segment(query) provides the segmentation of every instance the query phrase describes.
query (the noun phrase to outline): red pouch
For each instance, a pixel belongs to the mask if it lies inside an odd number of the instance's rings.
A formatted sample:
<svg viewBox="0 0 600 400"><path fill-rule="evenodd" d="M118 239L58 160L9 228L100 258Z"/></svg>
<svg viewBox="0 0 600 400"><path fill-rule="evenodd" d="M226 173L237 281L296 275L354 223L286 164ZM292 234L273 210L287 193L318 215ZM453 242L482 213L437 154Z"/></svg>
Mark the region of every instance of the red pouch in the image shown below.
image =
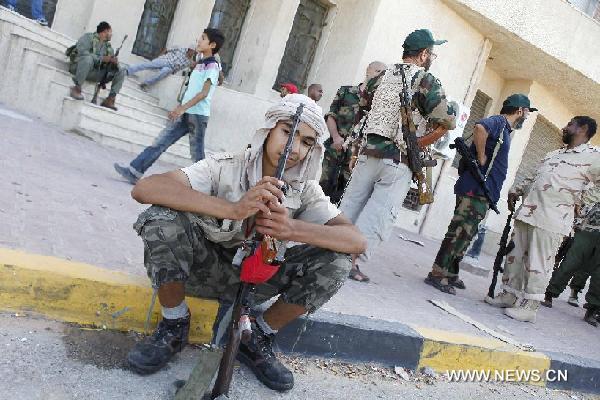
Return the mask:
<svg viewBox="0 0 600 400"><path fill-rule="evenodd" d="M278 270L280 266L266 264L263 260L263 250L262 246L258 246L257 250L252 255L248 257L242 262L240 278L242 282L254 284L258 284L266 282L273 277Z"/></svg>

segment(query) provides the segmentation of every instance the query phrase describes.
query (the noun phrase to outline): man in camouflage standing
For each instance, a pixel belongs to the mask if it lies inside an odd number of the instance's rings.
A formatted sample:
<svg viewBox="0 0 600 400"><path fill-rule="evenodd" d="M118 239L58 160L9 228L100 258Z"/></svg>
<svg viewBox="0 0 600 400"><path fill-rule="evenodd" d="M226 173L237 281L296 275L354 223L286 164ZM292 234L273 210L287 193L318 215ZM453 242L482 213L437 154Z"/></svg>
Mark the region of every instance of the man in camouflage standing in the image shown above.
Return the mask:
<svg viewBox="0 0 600 400"><path fill-rule="evenodd" d="M402 72L405 75L409 92L414 108L412 116L416 126L418 136L426 133L428 123L437 124L447 129L453 129L455 125L456 108L448 103L441 84L428 70L436 56L433 50L434 46L447 42L443 40L434 40L432 33L424 28L413 32L407 36L403 44L403 62L389 67L375 79L374 84L368 83L369 88L361 97L361 108L369 111L363 131L366 138L366 144L357 158L355 169L340 206L342 212L354 222L366 237L368 242L367 252L353 258L353 268L350 273L351 278L360 281L367 281L368 277L360 271L359 266L364 264L379 244L389 238L400 208L409 189L413 174L408 165L406 148L401 129L399 129L402 83Z"/></svg>
<svg viewBox="0 0 600 400"><path fill-rule="evenodd" d="M359 110L360 93L365 90L367 82L381 73L386 67L384 63L377 61L372 61L367 68L364 82L354 86L350 85L341 86L338 90L325 117L330 137L325 143L325 153L323 163L323 168L320 183L326 195L330 196L331 201L335 204L339 201L351 173L349 166L352 151L344 143L349 136Z"/></svg>
<svg viewBox="0 0 600 400"><path fill-rule="evenodd" d="M570 279L571 295L568 301L569 305L578 306L578 293L584 289L588 277L594 274L595 270L600 268L600 249L598 245L600 241L600 202L592 205L586 205L581 212L583 218L576 218L573 241L559 268L554 270L545 294L545 299L541 304L547 307L552 307L552 299L557 297L564 291ZM595 298L600 299L600 287L595 287L591 284L588 292L596 293ZM600 302L597 307L600 312ZM596 285L600 283L596 278Z"/></svg>
<svg viewBox="0 0 600 400"><path fill-rule="evenodd" d="M446 293L455 294L455 288L466 289L463 281L459 279L459 264L471 241L477 232L479 224L485 216L489 206L482 189L469 169L459 165L459 177L454 188L456 196L456 205L453 217L449 225L448 230L442 242L431 271L425 280L426 283ZM474 126L473 135L473 141L470 147L473 156L482 167L486 179L485 183L494 202L498 201L503 183L506 177L508 168L508 156L512 130L521 128L529 112L538 110L531 107L529 98L522 94L513 94L504 101L499 115L495 115L481 120ZM461 164L466 161L461 159Z"/></svg>
<svg viewBox="0 0 600 400"><path fill-rule="evenodd" d="M502 279L503 285L503 292L494 298L486 297L485 301L492 306L506 309L505 314L514 319L525 322L535 322L540 303L544 298L545 292L554 263L554 258L564 236L569 234L572 228L576 211L582 204L600 202L600 149L587 143L595 135L597 127L596 121L588 116L575 116L563 130L564 148L548 153L538 166L534 175L513 186L508 194L508 207L512 210L519 197L523 196L523 201L515 216L513 239L515 246L512 252L508 255Z"/></svg>

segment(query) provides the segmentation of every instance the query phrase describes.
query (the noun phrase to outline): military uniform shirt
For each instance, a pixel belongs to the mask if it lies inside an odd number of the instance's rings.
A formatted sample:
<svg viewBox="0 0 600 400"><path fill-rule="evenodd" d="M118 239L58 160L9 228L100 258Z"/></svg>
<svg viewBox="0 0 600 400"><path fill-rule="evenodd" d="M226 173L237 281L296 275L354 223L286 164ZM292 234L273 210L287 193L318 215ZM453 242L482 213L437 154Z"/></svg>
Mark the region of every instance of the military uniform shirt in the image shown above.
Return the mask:
<svg viewBox="0 0 600 400"><path fill-rule="evenodd" d="M535 174L513 187L510 192L524 194L524 199L518 210L515 218L529 224L551 232L568 235L574 224L574 204L595 203L600 201L600 148L595 147L588 144L582 144L572 149L564 148L548 153L541 162Z"/></svg>
<svg viewBox="0 0 600 400"><path fill-rule="evenodd" d="M329 116L333 117L335 119L339 134L344 138L350 135L356 116L359 111L360 90L358 86L341 86L338 90L331 104L329 112L326 114L325 119Z"/></svg>
<svg viewBox="0 0 600 400"><path fill-rule="evenodd" d="M203 193L233 202L238 202L249 189L246 179L246 171L245 153L234 154L219 153L212 155L188 167L181 169L187 177L193 189ZM289 210L290 217L304 221L323 225L340 214L339 210L332 204L322 190L317 181L307 181L301 193L290 189L286 195L283 205ZM238 246L246 237L244 221L230 220L218 220L217 218L190 213L193 221L198 223L202 228L207 238L228 248Z"/></svg>
<svg viewBox="0 0 600 400"><path fill-rule="evenodd" d="M400 98L403 88L401 71L403 67L407 83L408 94L411 99L414 110L412 115L417 131L417 136L425 135L427 123L437 123L450 130L455 128L456 110L449 106L440 81L423 68L412 64L397 64L390 67L383 73L376 77L374 82L369 81L368 89L365 93L360 106L369 111L364 132L367 138L367 147L383 151L397 151L396 148L405 154L406 148L401 130Z"/></svg>

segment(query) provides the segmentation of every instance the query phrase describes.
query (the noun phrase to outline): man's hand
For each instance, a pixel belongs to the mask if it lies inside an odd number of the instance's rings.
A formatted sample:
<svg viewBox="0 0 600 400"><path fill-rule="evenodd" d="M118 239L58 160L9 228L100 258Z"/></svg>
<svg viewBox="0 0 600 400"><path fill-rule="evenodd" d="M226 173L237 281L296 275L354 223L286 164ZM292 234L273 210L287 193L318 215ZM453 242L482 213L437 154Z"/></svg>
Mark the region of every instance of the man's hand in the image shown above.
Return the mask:
<svg viewBox="0 0 600 400"><path fill-rule="evenodd" d="M175 121L185 113L186 109L186 108L181 105L178 106L170 112L169 111L168 117L171 121Z"/></svg>
<svg viewBox="0 0 600 400"><path fill-rule="evenodd" d="M101 62L104 63L112 63L112 61L113 57L109 55L105 55L107 56L102 56L101 58Z"/></svg>
<svg viewBox="0 0 600 400"><path fill-rule="evenodd" d="M335 137L332 136L333 141L332 142L332 148L337 151L339 152L340 151L344 148L344 138L338 135L339 136Z"/></svg>
<svg viewBox="0 0 600 400"><path fill-rule="evenodd" d="M256 231L262 234L267 235L279 240L290 240L294 232L294 220L289 218L289 216L287 208L278 202L270 201L268 205L270 212L267 214L261 210L261 212L257 214L256 223Z"/></svg>
<svg viewBox="0 0 600 400"><path fill-rule="evenodd" d="M520 197L520 194L516 193L509 193L508 196L507 200L508 210L512 212L516 209L515 208L516 203Z"/></svg>
<svg viewBox="0 0 600 400"><path fill-rule="evenodd" d="M240 200L234 204L235 214L235 220L242 220L254 215L260 211L262 213L267 216L271 213L271 209L266 205L269 203L277 204L281 201L283 201L284 195L280 187L284 184L273 177L263 177L258 183L257 185L248 190Z"/></svg>
<svg viewBox="0 0 600 400"><path fill-rule="evenodd" d="M574 215L576 218L581 217L583 217L582 206L579 204L575 204L574 209Z"/></svg>

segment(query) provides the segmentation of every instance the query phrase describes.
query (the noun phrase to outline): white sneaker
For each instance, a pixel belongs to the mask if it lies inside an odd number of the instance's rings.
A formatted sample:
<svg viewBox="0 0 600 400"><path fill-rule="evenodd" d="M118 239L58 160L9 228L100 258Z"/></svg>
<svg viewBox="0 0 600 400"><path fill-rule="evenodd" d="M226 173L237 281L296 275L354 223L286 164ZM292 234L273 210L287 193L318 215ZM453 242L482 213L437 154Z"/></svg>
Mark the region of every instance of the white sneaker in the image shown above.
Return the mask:
<svg viewBox="0 0 600 400"><path fill-rule="evenodd" d="M486 303L494 307L501 308L506 308L513 307L517 301L517 297L513 294L504 290L494 298L487 296L484 300Z"/></svg>
<svg viewBox="0 0 600 400"><path fill-rule="evenodd" d="M530 322L535 323L536 319L536 315L540 305L539 301L523 299L518 306L510 308L505 309L504 313L511 318L523 322Z"/></svg>
<svg viewBox="0 0 600 400"><path fill-rule="evenodd" d="M479 262L477 258L471 257L467 255L465 255L461 261L465 263L476 267L479 267Z"/></svg>

